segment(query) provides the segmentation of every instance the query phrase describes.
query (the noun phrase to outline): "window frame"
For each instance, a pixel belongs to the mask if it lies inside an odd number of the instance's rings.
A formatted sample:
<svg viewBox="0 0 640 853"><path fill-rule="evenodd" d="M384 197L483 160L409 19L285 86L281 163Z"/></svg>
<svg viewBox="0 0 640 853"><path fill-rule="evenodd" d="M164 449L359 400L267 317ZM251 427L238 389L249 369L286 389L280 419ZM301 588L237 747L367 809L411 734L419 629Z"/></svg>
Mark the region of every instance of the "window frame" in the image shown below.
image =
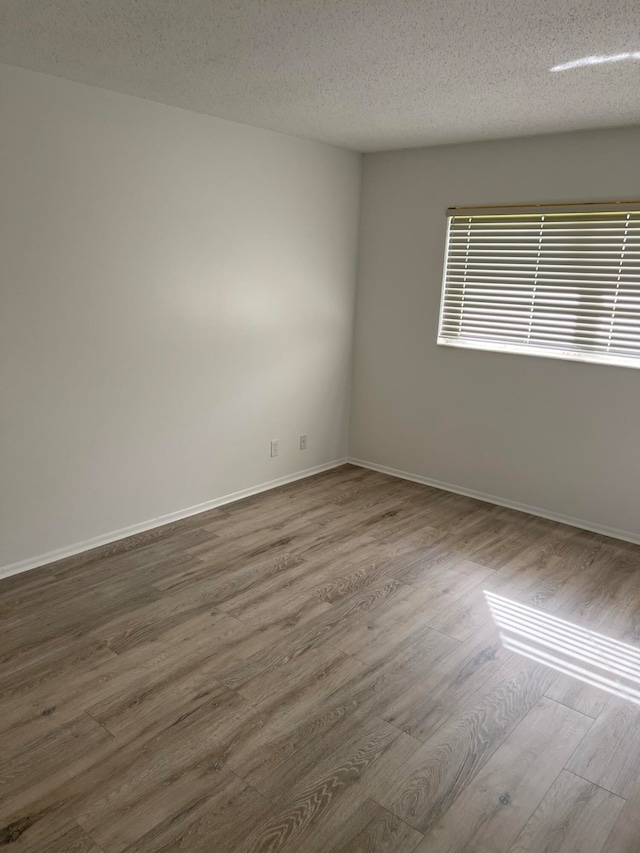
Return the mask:
<svg viewBox="0 0 640 853"><path fill-rule="evenodd" d="M476 206L451 207L447 209L446 235L436 342L438 346L557 359L640 369L640 355L629 356L576 349L568 349L519 343L506 343L443 336L442 330L446 306L448 265L450 249L451 225L454 217L472 216L521 215L531 214L584 212L595 214L616 212L621 213L640 213L640 201L618 201L616 202L586 202L578 203ZM640 326L637 334L639 350L640 348ZM640 303L638 309L638 320L640 323Z"/></svg>

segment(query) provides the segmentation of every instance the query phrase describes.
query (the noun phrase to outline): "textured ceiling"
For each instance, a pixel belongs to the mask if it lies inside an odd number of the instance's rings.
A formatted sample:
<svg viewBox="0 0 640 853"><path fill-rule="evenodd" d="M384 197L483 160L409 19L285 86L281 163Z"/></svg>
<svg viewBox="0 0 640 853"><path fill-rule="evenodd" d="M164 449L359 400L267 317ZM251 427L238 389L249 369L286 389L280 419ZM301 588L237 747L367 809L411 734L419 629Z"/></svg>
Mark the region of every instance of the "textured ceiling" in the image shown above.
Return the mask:
<svg viewBox="0 0 640 853"><path fill-rule="evenodd" d="M11 64L230 119L364 151L587 128L640 123L640 58L632 56L617 61L551 73L550 67L584 57L640 52L640 0L288 0L0 0L0 62Z"/></svg>

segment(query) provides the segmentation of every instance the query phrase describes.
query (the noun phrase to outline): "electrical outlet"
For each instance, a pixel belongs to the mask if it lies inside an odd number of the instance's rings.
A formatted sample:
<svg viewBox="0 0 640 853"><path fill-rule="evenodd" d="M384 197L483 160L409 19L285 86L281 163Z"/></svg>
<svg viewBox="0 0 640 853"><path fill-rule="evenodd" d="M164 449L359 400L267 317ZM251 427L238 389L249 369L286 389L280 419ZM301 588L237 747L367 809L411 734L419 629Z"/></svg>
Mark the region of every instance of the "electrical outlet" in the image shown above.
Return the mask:
<svg viewBox="0 0 640 853"><path fill-rule="evenodd" d="M306 450L307 448L307 436L306 434L304 435L300 435L299 444L300 451L301 450Z"/></svg>
<svg viewBox="0 0 640 853"><path fill-rule="evenodd" d="M277 457L279 454L279 440L272 440L271 442L270 449L271 447L270 453L271 457Z"/></svg>

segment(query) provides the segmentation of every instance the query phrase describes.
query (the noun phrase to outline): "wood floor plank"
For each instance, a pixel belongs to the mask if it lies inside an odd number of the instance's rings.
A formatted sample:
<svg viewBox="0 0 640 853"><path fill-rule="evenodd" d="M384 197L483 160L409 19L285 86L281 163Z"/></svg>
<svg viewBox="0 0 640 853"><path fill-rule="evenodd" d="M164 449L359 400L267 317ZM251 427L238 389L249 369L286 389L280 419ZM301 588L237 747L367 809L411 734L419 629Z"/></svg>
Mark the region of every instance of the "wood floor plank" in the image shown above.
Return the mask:
<svg viewBox="0 0 640 853"><path fill-rule="evenodd" d="M491 615L484 592L484 588L491 585L491 579L495 573L492 573L483 577L481 582L473 587L470 591L459 597L450 605L435 615L429 622L430 626L436 630L462 641L468 640L483 626L491 621Z"/></svg>
<svg viewBox="0 0 640 853"><path fill-rule="evenodd" d="M397 561L397 565L389 569L388 576L393 577L405 584L418 587L423 583L432 583L440 571L447 571L464 560L464 556L452 547L449 540L442 541L418 547L410 560ZM412 539L417 533L411 533Z"/></svg>
<svg viewBox="0 0 640 853"><path fill-rule="evenodd" d="M363 799L357 804L347 799L340 802L333 812L328 815L326 823L331 832L331 843L327 843L326 836L321 842L319 838L323 828L321 821L313 839L306 843L309 853L341 853L342 849L356 838L382 812L382 807L371 798Z"/></svg>
<svg viewBox="0 0 640 853"><path fill-rule="evenodd" d="M531 578L531 573L526 573L530 582L523 590L518 590L517 599L523 604L554 613L566 608L567 604L575 598L576 593L584 586L592 572L598 572L600 567L596 559L602 546L591 544L587 545L565 538L559 540L550 552L544 571L538 572Z"/></svg>
<svg viewBox="0 0 640 853"><path fill-rule="evenodd" d="M164 578L153 586L164 594L160 601L184 598L186 602L205 602L212 607L219 607L235 595L263 582L273 576L301 565L305 562L302 558L287 552L261 559L246 561L240 552L231 564L224 562L214 565L202 558L197 558L197 567L190 566L187 570Z"/></svg>
<svg viewBox="0 0 640 853"><path fill-rule="evenodd" d="M261 715L255 730L242 732L237 743L230 745L228 754L225 758L236 772L267 795L286 774L301 774L305 767L313 767L314 757L338 742L338 737L362 725L368 718L381 723L377 715L405 685L411 684L432 666L432 662L449 650L453 641L426 629L409 643L400 646L389 660L345 678L341 672L329 673L327 679L305 687L304 694L297 692L296 706L291 710L287 696L268 706L259 706ZM402 764L420 743L404 734L397 741L403 752L394 746L393 757L400 756ZM340 664L342 670L346 670L346 658ZM387 768L394 771L387 757ZM268 715L266 724L262 715Z"/></svg>
<svg viewBox="0 0 640 853"><path fill-rule="evenodd" d="M597 853L614 851L609 844L605 847L609 834L625 803L621 798L563 769L509 850L509 853L546 853L550 851L557 853Z"/></svg>
<svg viewBox="0 0 640 853"><path fill-rule="evenodd" d="M182 680L185 675L211 656L215 658L217 671L227 661L246 631L242 625L224 613L202 615L167 630L161 638L119 655L111 655L94 667L86 666L79 667L65 678L58 678L55 672L46 679L43 674L35 684L28 684L15 695L3 701L3 713L0 717L0 728L5 729L0 736L0 745L6 741L23 742L62 723L74 719L84 710L96 712L105 723L108 716L102 712L111 709L108 714L112 719L119 709L127 716L143 718L147 709L155 708L162 695L171 695L171 684Z"/></svg>
<svg viewBox="0 0 640 853"><path fill-rule="evenodd" d="M53 680L63 683L77 676L79 672L88 672L114 661L117 656L101 642L88 637L74 638L70 648L70 637L61 637L52 642L31 647L26 655L17 655L15 662L10 659L1 665L0 686L4 703L16 697L22 697Z"/></svg>
<svg viewBox="0 0 640 853"><path fill-rule="evenodd" d="M112 689L101 700L89 705L87 712L114 736L126 733L129 737L132 733L141 732L162 725L163 721L169 721L192 713L214 697L221 699L237 695L215 680L214 674L217 669L217 662L205 661L196 666L182 671L176 668L150 678L144 687L130 683L125 686L119 679L120 689ZM83 702L91 702L88 696Z"/></svg>
<svg viewBox="0 0 640 853"><path fill-rule="evenodd" d="M263 674L272 667L304 652L312 646L335 638L350 629L353 620L384 605L386 601L400 590L402 585L394 579L382 579L348 597L328 612L321 613L303 624L290 623L287 630L282 630L277 623L271 625L268 630L271 635L280 634L281 640L273 639L268 645L257 633L247 640L237 651L236 660L219 676L223 682L233 689L237 689L257 675Z"/></svg>
<svg viewBox="0 0 640 853"><path fill-rule="evenodd" d="M307 611L310 615L320 614L330 609L329 604L312 596L309 591L323 578L310 570L305 562L280 572L274 577L252 586L218 604L219 608L235 618L253 625L269 625L273 620L274 611L279 612L281 618L292 618L302 611Z"/></svg>
<svg viewBox="0 0 640 853"><path fill-rule="evenodd" d="M303 848L306 837L314 832L319 822L327 812L333 809L339 800L348 796L351 790L402 733L385 723L381 723L365 731L360 731L351 739L342 745L327 759L308 772L293 789L268 786L278 801L268 819L244 842L239 851L290 851ZM329 848L333 841L325 836L325 842ZM279 778L278 787L283 782Z"/></svg>
<svg viewBox="0 0 640 853"><path fill-rule="evenodd" d="M602 853L635 853L638 849L638 840L640 836L640 784L636 783L631 794L626 800L602 849Z"/></svg>
<svg viewBox="0 0 640 853"><path fill-rule="evenodd" d="M402 693L410 689L418 682L458 645L458 641L434 631L427 626L417 631L395 646L389 649L386 655L367 665L363 673L357 679L347 683L328 697L327 702L348 700L367 706L372 714L382 717L386 716L390 705Z"/></svg>
<svg viewBox="0 0 640 853"><path fill-rule="evenodd" d="M447 532L460 530L472 524L478 519L487 518L491 515L492 509L491 505L470 498L464 497L441 491L436 494L425 491L419 491L406 498L407 503L416 506L420 509L420 524Z"/></svg>
<svg viewBox="0 0 640 853"><path fill-rule="evenodd" d="M76 820L107 851L123 850L149 831L166 817L179 814L195 798L206 796L219 782L219 778L231 773L218 765L217 754L231 730L236 729L250 714L250 709L236 696L229 695L222 700L215 696L185 717L181 717L151 740L147 740L141 751L134 748L135 741L118 755L119 773L115 778L96 767L98 784L85 798L75 814ZM122 763L125 752L129 753L129 762L125 769Z"/></svg>
<svg viewBox="0 0 640 853"><path fill-rule="evenodd" d="M386 752L384 758L378 762L367 774L366 779L360 783L360 795L369 797L375 801L386 789L389 778L399 771L415 754L421 746L421 742L405 733L401 733Z"/></svg>
<svg viewBox="0 0 640 853"><path fill-rule="evenodd" d="M380 579L391 576L387 571L387 566L383 561L371 567L367 565L361 568L354 568L342 576L326 578L321 577L315 579L318 583L309 590L309 595L317 601L333 605L341 601L346 597ZM344 566L345 570L351 566Z"/></svg>
<svg viewBox="0 0 640 853"><path fill-rule="evenodd" d="M422 839L422 835L385 809L381 809L377 815L351 840L335 853L411 853Z"/></svg>
<svg viewBox="0 0 640 853"><path fill-rule="evenodd" d="M235 853L243 838L264 820L271 807L270 803L253 789L231 774L226 774L206 793L199 795L194 791L194 797L185 804L178 813L174 813L160 821L151 829L126 849L126 853L173 853L177 850L185 850L191 853Z"/></svg>
<svg viewBox="0 0 640 853"><path fill-rule="evenodd" d="M25 820L22 825L15 826L12 832L6 830L0 831L0 846L12 844L12 850L18 850L22 853L61 853L103 853L102 849L91 838L76 822L71 821L50 835L39 840L35 846L28 843L23 843L22 832L27 828Z"/></svg>
<svg viewBox="0 0 640 853"><path fill-rule="evenodd" d="M491 623L484 626L466 642L459 645L426 673L425 677L417 682L409 689L399 694L384 713L384 718L414 737L424 741L453 714L459 705L476 691L485 681L503 665L510 656L502 644L497 628Z"/></svg>
<svg viewBox="0 0 640 853"><path fill-rule="evenodd" d="M307 529L301 524L296 531L287 530L288 535L283 535L283 530L267 530L252 538L250 545L246 545L246 536L231 538L218 537L211 542L192 547L188 552L189 559L186 565L162 572L155 572L151 579L154 589L164 592L191 585L200 580L210 583L214 589L220 584L219 593L225 593L225 584L232 580L231 575L240 570L239 581L246 581L238 586L238 590L245 588L258 578L272 576L282 569L297 563L307 551L316 545L319 535L315 529ZM234 594L233 585L229 594Z"/></svg>
<svg viewBox="0 0 640 853"><path fill-rule="evenodd" d="M95 629L92 633L94 637L115 653L120 654L142 645L150 643L162 638L170 630L208 612L215 616L217 597L206 590L190 587L159 596L153 600L123 614L118 614Z"/></svg>
<svg viewBox="0 0 640 853"><path fill-rule="evenodd" d="M585 583L577 589L572 597L556 612L558 616L579 624L585 629L598 631L619 640L628 639L633 629L633 621L640 596L640 579L638 575L638 561L617 548L601 549L600 548L594 568L586 574Z"/></svg>
<svg viewBox="0 0 640 853"><path fill-rule="evenodd" d="M528 661L511 658L453 713L451 717L429 738L400 772L395 775L380 803L419 831L426 833L482 768L512 731L544 694L553 680L554 674L545 667L532 664Z"/></svg>
<svg viewBox="0 0 640 853"><path fill-rule="evenodd" d="M362 675L366 667L364 663L329 645L312 647L304 654L288 660L275 667L265 674L257 676L241 686L237 692L248 700L256 708L272 702L281 695L293 691L302 692L312 685L315 697L318 701L327 687L327 682L333 673L342 673L340 681L334 678L331 684L331 690L337 689L341 683L358 678Z"/></svg>
<svg viewBox="0 0 640 853"><path fill-rule="evenodd" d="M473 560L491 569L498 570L517 561L526 553L530 538L527 534L527 525L525 518L505 519L494 511L487 517L481 516L473 526L466 527L459 533L454 535L453 542L457 550L464 554L467 559Z"/></svg>
<svg viewBox="0 0 640 853"><path fill-rule="evenodd" d="M380 811L381 807L370 798L363 799L356 784L334 798L330 807L320 811L304 832L301 847L294 845L292 849L306 853L324 853L339 848L357 835ZM273 837L267 840L267 849L278 849L279 838ZM245 842L251 834L247 833L245 837Z"/></svg>
<svg viewBox="0 0 640 853"><path fill-rule="evenodd" d="M108 594L99 588L85 592L81 591L65 596L64 601L57 601L51 604L43 614L33 610L22 617L14 611L8 619L3 619L0 631L0 641L5 654L17 652L26 645L32 648L37 645L43 645L72 634L78 637L85 635L100 622L112 618L115 613L120 613L125 609L144 604L158 597L156 591L146 586L131 589L130 582L124 580L113 585ZM87 613L93 613L93 625L87 622Z"/></svg>
<svg viewBox="0 0 640 853"><path fill-rule="evenodd" d="M173 821L180 818L183 813L193 808L194 803L204 799L214 788L208 770L201 765L184 771L172 784L160 787L143 797L138 798L130 791L125 802L117 799L114 804L108 803L113 792L105 793L103 800L96 800L77 815L76 820L90 835L98 840L102 849L109 853L118 853L130 847L137 849L139 840L153 831L168 818Z"/></svg>
<svg viewBox="0 0 640 853"><path fill-rule="evenodd" d="M423 583L418 590L406 585L389 600L385 609L379 608L365 619L352 620L348 630L342 631L339 637L334 635L331 640L338 648L367 662L372 662L387 654L388 650L422 627L429 625L434 628L433 624L439 614L471 588L479 585L492 571L476 564L464 561L440 573L438 578L429 583Z"/></svg>
<svg viewBox="0 0 640 853"><path fill-rule="evenodd" d="M337 652L340 657L334 657L327 663L320 661L320 666L307 668L307 678L292 685L284 685L268 699L254 701L256 714L237 731L236 736L228 741L219 756L219 761L225 762L246 781L255 786L284 762L299 752L306 750L310 743L336 724L357 705L350 699L340 702L325 703L325 699L346 683L359 680L363 664Z"/></svg>
<svg viewBox="0 0 640 853"><path fill-rule="evenodd" d="M0 843L30 853L167 853L171 851L338 853L369 850L486 853L556 850L561 853L638 853L640 794L640 705L634 703L640 684L640 548L502 507L347 465L0 582Z"/></svg>
<svg viewBox="0 0 640 853"><path fill-rule="evenodd" d="M464 853L471 844L477 853L506 853L591 725L592 719L544 697L526 715L522 721L428 833L418 851L424 853ZM546 760L540 761L540 755L544 755Z"/></svg>
<svg viewBox="0 0 640 853"><path fill-rule="evenodd" d="M550 698L595 719L604 709L610 698L610 694L600 688L565 673L560 673L545 695Z"/></svg>
<svg viewBox="0 0 640 853"><path fill-rule="evenodd" d="M338 603L351 594L383 578L393 578L399 580L398 573L421 558L421 549L412 539L408 541L404 538L397 542L381 542L368 536L360 538L360 544L357 548L341 553L339 562L336 554L330 559L311 557L308 561L312 570L320 569L320 573L315 576L320 579L319 584L309 591L315 599L333 604ZM328 564L333 566L333 571L324 575Z"/></svg>
<svg viewBox="0 0 640 853"><path fill-rule="evenodd" d="M612 698L597 719L588 735L567 764L567 769L595 784L625 798L632 793L640 775L640 738L636 736L640 728L640 706L621 699Z"/></svg>
<svg viewBox="0 0 640 853"><path fill-rule="evenodd" d="M120 848L152 828L161 811L170 814L196 793L208 790L225 768L217 768L217 753L231 732L239 728L252 711L246 700L222 687L218 694L209 694L208 700L191 713L162 721L130 736L109 737L91 750L68 751L64 762L37 777L27 779L30 784L5 796L0 807L0 817L5 824L12 825L26 818L30 821L26 840L33 844L52 829L73 818L102 846Z"/></svg>
<svg viewBox="0 0 640 853"><path fill-rule="evenodd" d="M112 735L88 715L84 714L42 735L29 742L4 751L0 776L0 798L5 799L10 795L15 796L28 789L43 776L53 775L64 768L77 757L91 755L97 747L111 740Z"/></svg>

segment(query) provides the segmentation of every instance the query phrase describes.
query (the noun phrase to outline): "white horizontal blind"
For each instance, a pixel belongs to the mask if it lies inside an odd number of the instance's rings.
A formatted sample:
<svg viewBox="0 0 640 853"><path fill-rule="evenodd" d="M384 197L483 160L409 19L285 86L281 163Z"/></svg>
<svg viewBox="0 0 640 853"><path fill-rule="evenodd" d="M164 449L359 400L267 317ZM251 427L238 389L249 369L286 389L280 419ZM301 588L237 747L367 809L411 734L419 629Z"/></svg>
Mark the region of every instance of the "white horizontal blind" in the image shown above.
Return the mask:
<svg viewBox="0 0 640 853"><path fill-rule="evenodd" d="M445 344L640 366L640 203L633 208L619 205L609 208L586 205L574 208L535 208L530 211L450 211L438 344Z"/></svg>

